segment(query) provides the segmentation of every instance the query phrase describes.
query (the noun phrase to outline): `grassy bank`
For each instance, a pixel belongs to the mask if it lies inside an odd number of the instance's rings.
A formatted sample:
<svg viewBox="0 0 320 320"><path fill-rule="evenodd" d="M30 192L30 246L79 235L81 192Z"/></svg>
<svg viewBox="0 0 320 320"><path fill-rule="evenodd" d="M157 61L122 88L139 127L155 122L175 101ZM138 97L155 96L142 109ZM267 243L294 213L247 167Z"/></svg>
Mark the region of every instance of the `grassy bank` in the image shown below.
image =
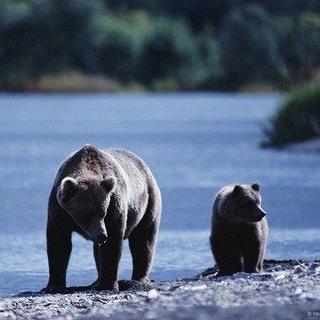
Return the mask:
<svg viewBox="0 0 320 320"><path fill-rule="evenodd" d="M12 79L12 82L3 83L1 87L3 91L14 92L30 92L53 93L57 92L61 93L84 92L122 92L133 91L137 92L146 90L143 86L135 83L131 83L123 84L118 81L102 75L87 75L78 71L68 71L63 73L51 74L46 74L36 79Z"/></svg>
<svg viewBox="0 0 320 320"><path fill-rule="evenodd" d="M266 140L264 145L269 146L282 146L291 143L304 141L315 138L320 137L320 84L315 85L311 85L298 90L286 98L276 113L272 118L270 122L270 127L266 131Z"/></svg>
<svg viewBox="0 0 320 320"><path fill-rule="evenodd" d="M48 78L48 74L64 73L70 70L76 70L90 77L95 74L96 79L85 87L86 91L100 91L104 88L114 90L115 83L104 83L101 76L115 80L127 88L132 82L137 83L151 91L186 90L205 90L236 91L246 87L251 90L257 85L284 91L298 83L312 80L320 66L320 44L319 40L320 24L320 7L317 1L311 0L304 1L302 6L299 1L285 0L280 1L250 0L214 0L164 1L118 0L69 1L63 0L1 0L0 5L0 91L27 90L23 79L27 82L40 77ZM58 86L50 79L45 79L39 84L32 84L32 90L38 90L51 91L51 85L57 92ZM77 82L76 90L68 83L59 91L84 91L82 83Z"/></svg>

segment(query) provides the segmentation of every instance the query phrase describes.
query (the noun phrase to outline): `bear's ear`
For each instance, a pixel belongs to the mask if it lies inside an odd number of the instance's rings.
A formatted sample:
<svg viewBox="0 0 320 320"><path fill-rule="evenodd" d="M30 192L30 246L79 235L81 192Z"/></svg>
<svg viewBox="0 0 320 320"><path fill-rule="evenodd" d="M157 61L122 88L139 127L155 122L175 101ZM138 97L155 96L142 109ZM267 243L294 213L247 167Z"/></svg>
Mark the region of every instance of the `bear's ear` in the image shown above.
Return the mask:
<svg viewBox="0 0 320 320"><path fill-rule="evenodd" d="M257 183L255 183L251 185L251 188L255 191L259 192L260 188L260 185Z"/></svg>
<svg viewBox="0 0 320 320"><path fill-rule="evenodd" d="M235 185L233 189L233 193L236 195L238 195L242 194L243 190L243 188L239 185Z"/></svg>
<svg viewBox="0 0 320 320"><path fill-rule="evenodd" d="M100 185L104 188L107 193L112 191L114 188L116 183L116 179L112 177L108 178L107 178L101 181Z"/></svg>
<svg viewBox="0 0 320 320"><path fill-rule="evenodd" d="M78 186L78 183L74 178L70 177L66 177L62 180L61 185L61 193L64 199L67 198L71 197L76 191Z"/></svg>

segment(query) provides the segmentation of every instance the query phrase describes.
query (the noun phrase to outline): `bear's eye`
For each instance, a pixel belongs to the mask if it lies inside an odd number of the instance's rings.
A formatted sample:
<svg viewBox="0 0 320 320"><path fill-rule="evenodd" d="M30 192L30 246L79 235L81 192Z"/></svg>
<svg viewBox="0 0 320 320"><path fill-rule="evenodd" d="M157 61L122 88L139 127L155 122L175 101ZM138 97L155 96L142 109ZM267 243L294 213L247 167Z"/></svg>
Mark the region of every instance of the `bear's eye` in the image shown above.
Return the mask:
<svg viewBox="0 0 320 320"><path fill-rule="evenodd" d="M255 206L256 205L254 201L252 199L248 198L244 200L242 205L247 208L251 208Z"/></svg>

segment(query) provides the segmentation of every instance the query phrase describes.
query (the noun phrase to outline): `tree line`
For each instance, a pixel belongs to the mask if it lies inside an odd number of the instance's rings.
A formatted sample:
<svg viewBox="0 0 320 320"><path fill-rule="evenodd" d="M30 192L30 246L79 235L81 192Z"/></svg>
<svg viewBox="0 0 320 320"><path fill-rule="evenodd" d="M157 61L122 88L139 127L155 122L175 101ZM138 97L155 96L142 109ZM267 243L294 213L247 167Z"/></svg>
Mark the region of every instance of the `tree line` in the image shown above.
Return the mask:
<svg viewBox="0 0 320 320"><path fill-rule="evenodd" d="M68 70L76 70L87 75L102 75L123 84L136 83L150 90L237 90L250 85L267 85L277 89L286 89L317 77L320 61L320 2L316 0L258 0L254 1L238 0L188 0L182 1L154 0L3 0L0 3L0 89L21 89L26 81L35 81L44 75L62 73Z"/></svg>

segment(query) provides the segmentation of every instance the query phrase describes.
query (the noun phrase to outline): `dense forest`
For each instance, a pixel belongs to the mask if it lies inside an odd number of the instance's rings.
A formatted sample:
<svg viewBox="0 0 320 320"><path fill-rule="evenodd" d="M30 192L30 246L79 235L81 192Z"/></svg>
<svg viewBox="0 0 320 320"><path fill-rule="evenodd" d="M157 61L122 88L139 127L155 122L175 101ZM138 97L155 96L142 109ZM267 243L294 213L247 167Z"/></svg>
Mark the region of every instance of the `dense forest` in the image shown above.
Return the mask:
<svg viewBox="0 0 320 320"><path fill-rule="evenodd" d="M318 79L320 67L320 0L258 0L254 1L238 0L187 0L181 1L161 0L3 0L0 3L0 90L26 90L38 87L35 84L45 77L64 74L76 74L89 79L109 79L114 86L140 88L150 90L242 90L258 87L284 90ZM82 89L90 89L90 84Z"/></svg>

